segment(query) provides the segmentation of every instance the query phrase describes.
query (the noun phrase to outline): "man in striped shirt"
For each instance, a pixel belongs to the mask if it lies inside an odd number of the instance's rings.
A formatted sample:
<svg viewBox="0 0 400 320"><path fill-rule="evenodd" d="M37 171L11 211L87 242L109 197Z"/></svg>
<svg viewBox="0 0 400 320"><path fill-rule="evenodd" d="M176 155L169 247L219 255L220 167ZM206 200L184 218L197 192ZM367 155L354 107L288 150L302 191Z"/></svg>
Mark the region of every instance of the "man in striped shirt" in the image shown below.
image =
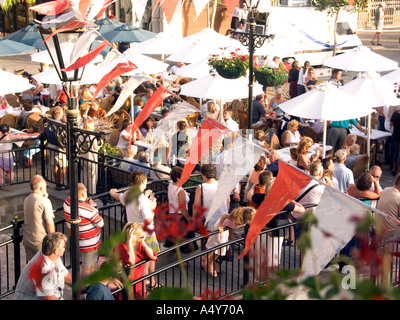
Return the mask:
<svg viewBox="0 0 400 320"><path fill-rule="evenodd" d="M82 277L87 276L94 271L98 258L98 249L100 245L101 229L104 225L103 219L99 214L94 201L88 198L87 194L87 190L84 184L78 182L78 213L81 220L79 223L79 244L82 261ZM68 222L70 218L70 196L64 202L64 208L65 218L67 222L68 229L71 230L71 224Z"/></svg>

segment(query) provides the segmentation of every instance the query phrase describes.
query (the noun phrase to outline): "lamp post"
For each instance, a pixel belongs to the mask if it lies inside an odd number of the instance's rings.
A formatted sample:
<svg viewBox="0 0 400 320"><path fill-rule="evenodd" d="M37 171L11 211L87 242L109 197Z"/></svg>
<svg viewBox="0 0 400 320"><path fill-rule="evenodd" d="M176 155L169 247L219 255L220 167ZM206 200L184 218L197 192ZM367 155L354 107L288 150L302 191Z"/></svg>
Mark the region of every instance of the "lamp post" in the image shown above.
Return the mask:
<svg viewBox="0 0 400 320"><path fill-rule="evenodd" d="M251 129L252 125L253 101L254 63L254 57L255 49L261 47L265 42L265 41L273 38L273 35L268 35L256 34L255 31L256 24L255 19L256 7L251 7L248 17L248 32L244 32L236 31L232 29L228 29L226 33L233 36L239 40L244 46L248 47L249 53L249 78L248 113L248 129Z"/></svg>
<svg viewBox="0 0 400 320"><path fill-rule="evenodd" d="M68 98L68 108L66 112L67 118L67 126L50 121L50 126L54 126L57 138L61 146L67 148L67 156L69 173L68 177L70 193L70 219L66 222L70 223L71 229L70 239L71 261L71 268L73 287L73 298L77 300L78 296L75 285L79 279L80 269L79 234L79 225L80 221L78 209L78 194L77 190L78 180L78 154L88 152L95 138L103 142L103 133L94 134L86 132L77 128L76 123L79 110L78 103L78 86L77 82L81 79L84 69L84 67L72 71L66 72L61 70L70 65L69 57L76 42L83 32L82 30L73 30L56 34L47 40L45 44L59 77L62 82ZM38 28L44 40L55 30L52 29L45 29L40 27ZM82 53L82 55L86 54L89 50L87 47L87 51ZM83 139L78 136L82 135Z"/></svg>

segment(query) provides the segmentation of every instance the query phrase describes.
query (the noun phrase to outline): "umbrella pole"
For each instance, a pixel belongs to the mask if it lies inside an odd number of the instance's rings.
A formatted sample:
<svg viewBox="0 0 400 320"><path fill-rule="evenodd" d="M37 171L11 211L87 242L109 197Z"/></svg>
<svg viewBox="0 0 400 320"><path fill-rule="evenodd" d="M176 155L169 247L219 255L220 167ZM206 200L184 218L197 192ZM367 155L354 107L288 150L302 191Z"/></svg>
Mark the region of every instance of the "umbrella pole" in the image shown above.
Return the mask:
<svg viewBox="0 0 400 320"><path fill-rule="evenodd" d="M370 142L371 124L371 114L368 114L367 123L367 153L368 157L367 166L367 170L369 170L370 166Z"/></svg>
<svg viewBox="0 0 400 320"><path fill-rule="evenodd" d="M136 120L134 118L134 96L132 91L131 96L131 117L132 121Z"/></svg>
<svg viewBox="0 0 400 320"><path fill-rule="evenodd" d="M325 158L326 152L326 141L327 125L327 120L323 120L324 124L323 131L323 149L322 158Z"/></svg>

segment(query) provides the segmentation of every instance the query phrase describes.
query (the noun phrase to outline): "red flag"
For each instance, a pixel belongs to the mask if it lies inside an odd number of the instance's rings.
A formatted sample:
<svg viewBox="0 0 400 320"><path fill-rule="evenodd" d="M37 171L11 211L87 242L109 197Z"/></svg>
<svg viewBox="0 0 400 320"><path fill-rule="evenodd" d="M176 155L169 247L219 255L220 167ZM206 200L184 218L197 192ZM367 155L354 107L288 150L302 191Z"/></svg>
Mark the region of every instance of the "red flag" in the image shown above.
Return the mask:
<svg viewBox="0 0 400 320"><path fill-rule="evenodd" d="M235 8L239 2L239 0L225 0L225 4L227 11L228 14L231 15L232 15L235 9Z"/></svg>
<svg viewBox="0 0 400 320"><path fill-rule="evenodd" d="M93 103L100 90L104 87L114 79L122 74L133 70L137 68L132 62L128 61L129 62L123 62L116 65L111 71L102 78L98 84L95 92L93 95Z"/></svg>
<svg viewBox="0 0 400 320"><path fill-rule="evenodd" d="M242 258L254 244L261 231L268 223L275 216L291 201L295 199L301 189L308 185L311 180L311 178L304 173L280 160L279 162L279 172L273 185L272 185L271 189L259 207L251 223L245 242L245 248L238 257L238 259Z"/></svg>
<svg viewBox="0 0 400 320"><path fill-rule="evenodd" d="M153 94L144 106L142 110L136 118L134 122L132 127L131 134L133 136L136 130L148 117L162 102L163 100L171 94L162 84Z"/></svg>
<svg viewBox="0 0 400 320"><path fill-rule="evenodd" d="M52 1L45 3L34 6L30 8L30 9L39 13L39 14L46 15L54 15L58 14L68 8L72 6L71 2L69 1Z"/></svg>
<svg viewBox="0 0 400 320"><path fill-rule="evenodd" d="M81 16L85 16L89 5L91 1L89 0L80 0L79 3L79 12L83 15Z"/></svg>
<svg viewBox="0 0 400 320"><path fill-rule="evenodd" d="M111 0L104 0L104 3L102 8L98 13L96 17L99 19L100 17L101 19L101 17L107 8L111 3Z"/></svg>
<svg viewBox="0 0 400 320"><path fill-rule="evenodd" d="M168 24L170 23L172 19L177 6L180 1L181 0L164 0L161 5L163 9L165 16L166 19Z"/></svg>
<svg viewBox="0 0 400 320"><path fill-rule="evenodd" d="M199 161L203 155L207 152L218 139L222 135L232 132L226 127L214 119L209 118L205 121L204 121L188 152L185 164L181 177L180 181L179 186L182 186L189 178L195 166Z"/></svg>
<svg viewBox="0 0 400 320"><path fill-rule="evenodd" d="M74 63L68 67L64 69L60 69L65 72L74 70L80 68L84 66L93 60L106 46L111 45L106 39L103 39L103 41L100 45L90 52L85 55L81 57Z"/></svg>
<svg viewBox="0 0 400 320"><path fill-rule="evenodd" d="M73 21L72 21L60 28L51 33L42 43L43 43L55 35L61 32L77 29L84 27L84 26L89 24L89 22L85 20L82 20L78 19Z"/></svg>

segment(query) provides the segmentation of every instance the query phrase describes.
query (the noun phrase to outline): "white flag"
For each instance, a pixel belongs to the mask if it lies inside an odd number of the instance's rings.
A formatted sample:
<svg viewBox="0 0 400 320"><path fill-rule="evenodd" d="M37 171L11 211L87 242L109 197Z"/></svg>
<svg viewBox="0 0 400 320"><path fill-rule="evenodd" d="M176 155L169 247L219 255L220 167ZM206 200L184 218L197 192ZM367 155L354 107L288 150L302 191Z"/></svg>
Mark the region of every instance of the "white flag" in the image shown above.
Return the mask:
<svg viewBox="0 0 400 320"><path fill-rule="evenodd" d="M205 6L208 4L209 0L193 0L194 6L195 6L196 16L195 21L201 13Z"/></svg>
<svg viewBox="0 0 400 320"><path fill-rule="evenodd" d="M214 214L220 207L230 194L234 188L247 173L252 169L259 159L261 155L265 154L265 149L238 135L235 137L235 141L232 149L227 152L221 174L218 181L218 185L216 193L219 197L214 197L206 217L206 222L208 222Z"/></svg>
<svg viewBox="0 0 400 320"><path fill-rule="evenodd" d="M323 195L315 211L315 214L319 225L311 227L311 249L307 250L303 262L302 269L304 278L313 275L318 275L323 268L330 262L335 255L339 253L354 236L358 219L362 219L369 211L367 207L343 193L328 187L326 187Z"/></svg>
<svg viewBox="0 0 400 320"><path fill-rule="evenodd" d="M132 10L133 24L137 23L136 22L136 20L138 21L138 25L140 25L146 6L148 0L131 0L132 4Z"/></svg>
<svg viewBox="0 0 400 320"><path fill-rule="evenodd" d="M137 87L142 83L151 79L151 77L147 75L141 74L137 74L139 75L132 76L125 85L113 107L111 108L105 116L106 117L110 115L120 109L123 104ZM133 109L133 101L131 101L131 106Z"/></svg>

